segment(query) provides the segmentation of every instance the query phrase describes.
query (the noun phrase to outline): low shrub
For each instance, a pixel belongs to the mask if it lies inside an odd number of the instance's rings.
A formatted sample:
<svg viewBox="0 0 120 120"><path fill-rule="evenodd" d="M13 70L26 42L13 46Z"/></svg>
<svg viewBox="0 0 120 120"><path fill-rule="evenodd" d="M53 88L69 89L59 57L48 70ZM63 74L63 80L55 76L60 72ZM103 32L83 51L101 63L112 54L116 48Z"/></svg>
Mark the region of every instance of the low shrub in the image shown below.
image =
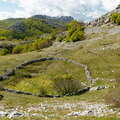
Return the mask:
<svg viewBox="0 0 120 120"><path fill-rule="evenodd" d="M56 35L56 41L57 41L61 42L65 40L66 36L66 32L62 32Z"/></svg>
<svg viewBox="0 0 120 120"><path fill-rule="evenodd" d="M67 30L68 33L66 39L67 42L73 41L72 42L80 41L84 39L84 24L76 21L72 21L69 25L68 23L68 32Z"/></svg>
<svg viewBox="0 0 120 120"><path fill-rule="evenodd" d="M4 48L0 50L0 54L1 56L6 55L10 53L8 49L6 48Z"/></svg>
<svg viewBox="0 0 120 120"><path fill-rule="evenodd" d="M116 24L120 25L120 13L113 13L110 17L111 21Z"/></svg>
<svg viewBox="0 0 120 120"><path fill-rule="evenodd" d="M6 39L8 38L4 36L0 36L0 41L8 40Z"/></svg>
<svg viewBox="0 0 120 120"><path fill-rule="evenodd" d="M48 93L46 88L45 87L41 87L40 89L39 96L46 96Z"/></svg>
<svg viewBox="0 0 120 120"><path fill-rule="evenodd" d="M42 49L48 47L52 45L53 41L53 37L51 35L49 36L48 36L44 38L40 38L31 43L26 44L22 45L17 45L17 46L13 48L12 53L15 54L27 52L29 52Z"/></svg>
<svg viewBox="0 0 120 120"><path fill-rule="evenodd" d="M75 31L71 36L70 41L74 42L79 41L84 39L84 32L79 30Z"/></svg>
<svg viewBox="0 0 120 120"><path fill-rule="evenodd" d="M24 49L22 45L17 45L17 46L13 48L12 53L14 54L18 54L22 52L23 50Z"/></svg>
<svg viewBox="0 0 120 120"><path fill-rule="evenodd" d="M57 41L61 42L64 41L65 37L61 35L57 37L56 40Z"/></svg>
<svg viewBox="0 0 120 120"><path fill-rule="evenodd" d="M37 40L32 44L33 48L33 49L37 50L41 50L40 49L48 47L52 45L52 40L48 39L43 39L41 38Z"/></svg>
<svg viewBox="0 0 120 120"><path fill-rule="evenodd" d="M64 74L63 76L55 78L54 81L54 85L53 85L56 91L61 95L74 95L82 88L80 80L77 80L72 77L72 75L68 74Z"/></svg>

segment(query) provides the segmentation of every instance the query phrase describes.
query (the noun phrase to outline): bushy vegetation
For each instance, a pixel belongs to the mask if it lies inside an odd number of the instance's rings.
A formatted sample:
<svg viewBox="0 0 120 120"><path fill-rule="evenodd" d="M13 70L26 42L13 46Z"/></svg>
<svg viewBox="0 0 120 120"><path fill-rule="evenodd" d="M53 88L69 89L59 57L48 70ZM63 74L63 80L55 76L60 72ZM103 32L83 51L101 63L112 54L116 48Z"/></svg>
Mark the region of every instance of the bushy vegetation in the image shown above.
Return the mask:
<svg viewBox="0 0 120 120"><path fill-rule="evenodd" d="M84 24L82 23L80 23L76 21L72 21L69 25L68 23L68 31L66 32L68 32L66 40L67 42L72 41L73 42L80 41L84 39Z"/></svg>
<svg viewBox="0 0 120 120"><path fill-rule="evenodd" d="M58 30L65 29L66 27L64 22L63 26L56 26L52 23L47 23L45 20L32 17L31 18L25 19L12 19L0 21L0 40L13 40L17 39L18 40L22 39L23 40L27 40L31 39L33 40L40 37L42 34L49 33L47 34L51 33L55 31L60 31Z"/></svg>
<svg viewBox="0 0 120 120"><path fill-rule="evenodd" d="M110 18L113 23L120 25L120 13L113 13Z"/></svg>
<svg viewBox="0 0 120 120"><path fill-rule="evenodd" d="M43 48L48 47L52 45L52 39L47 38L43 39L45 38L43 38L36 40L32 45L33 47L32 48L36 50L39 50Z"/></svg>
<svg viewBox="0 0 120 120"><path fill-rule="evenodd" d="M12 53L17 54L22 52L24 48L25 47L21 45L17 45L17 46L13 48Z"/></svg>
<svg viewBox="0 0 120 120"><path fill-rule="evenodd" d="M81 40L85 39L84 38L84 27L83 23L80 23L76 21L68 22L67 21L62 24L64 25L58 25L58 23L62 23L60 21L57 23L55 21L51 23L46 23L49 21L46 21L46 20L33 17L26 19L11 19L0 21L0 41L6 41L10 42L14 41L16 45L11 49L8 51L4 49L1 51L1 55L5 55L8 53L18 54L20 53L29 52L42 49L42 48L49 47L51 44L52 46L53 41L60 41L73 42ZM24 41L24 44L19 44L23 41ZM56 24L54 24L55 22ZM16 44L17 42L18 44Z"/></svg>
<svg viewBox="0 0 120 120"><path fill-rule="evenodd" d="M9 51L7 48L4 48L0 50L0 54L1 56L6 55L10 52Z"/></svg>
<svg viewBox="0 0 120 120"><path fill-rule="evenodd" d="M63 34L59 34L56 38L56 41L63 42L61 41L65 41L66 35L64 32Z"/></svg>
<svg viewBox="0 0 120 120"><path fill-rule="evenodd" d="M10 36L10 31L5 29L0 29L0 41L2 40L6 40L10 37L7 36Z"/></svg>
<svg viewBox="0 0 120 120"><path fill-rule="evenodd" d="M28 18L30 19L27 19L21 22L17 23L9 28L11 32L10 37L13 39L29 39L31 37L36 38L45 33L49 33L54 32L52 31L56 28L52 28L54 27L50 25L45 22L45 21L38 19Z"/></svg>
<svg viewBox="0 0 120 120"><path fill-rule="evenodd" d="M72 77L73 76L69 74L65 74L60 77L55 78L54 81L54 87L59 94L64 95L75 95L82 87L81 88L81 84L80 80L76 80L76 79Z"/></svg>
<svg viewBox="0 0 120 120"><path fill-rule="evenodd" d="M13 48L12 53L15 54L27 52L38 50L42 49L43 48L51 46L53 42L53 39L50 34L48 37L44 38L40 38L31 43L30 43L23 45L17 45L17 46Z"/></svg>
<svg viewBox="0 0 120 120"><path fill-rule="evenodd" d="M61 27L58 26L58 27L51 24L46 23L45 21L40 19L34 18L30 18L26 19L19 21L12 25L10 24L12 26L7 26L7 28L0 28L0 40L16 40L14 39L21 40L32 40L30 39L34 40L40 38L40 36L47 33L48 34L53 33L58 31L59 32L64 32L66 29L67 28L67 34L68 32L67 36L61 36L63 37L59 36L58 41L61 41L61 39L67 41L71 41L75 42L76 41L83 40L84 38L84 27L83 23L80 23L76 21L73 21L67 25L67 27L66 26L65 24Z"/></svg>

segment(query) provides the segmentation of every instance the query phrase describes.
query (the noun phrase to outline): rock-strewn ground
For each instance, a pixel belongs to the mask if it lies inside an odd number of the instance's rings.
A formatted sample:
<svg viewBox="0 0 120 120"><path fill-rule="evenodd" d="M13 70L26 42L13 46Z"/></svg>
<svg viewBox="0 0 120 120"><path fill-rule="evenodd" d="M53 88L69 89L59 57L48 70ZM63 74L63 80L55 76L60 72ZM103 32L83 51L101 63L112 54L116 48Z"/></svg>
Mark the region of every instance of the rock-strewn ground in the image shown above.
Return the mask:
<svg viewBox="0 0 120 120"><path fill-rule="evenodd" d="M24 109L21 107L16 108L12 109L8 109L4 110L4 106L1 106L0 109L0 118L4 117L11 118L18 118L22 117L35 116L46 119L54 118L54 116L64 116L62 117L67 118L75 116L94 116L98 117L107 116L114 114L117 114L119 117L119 112L113 111L113 110L109 108L109 106L102 103L91 103L80 101L82 102L74 103L58 103L48 104L42 103L37 105L31 106L25 109ZM55 112L58 111L60 112ZM62 113L61 115L59 114Z"/></svg>

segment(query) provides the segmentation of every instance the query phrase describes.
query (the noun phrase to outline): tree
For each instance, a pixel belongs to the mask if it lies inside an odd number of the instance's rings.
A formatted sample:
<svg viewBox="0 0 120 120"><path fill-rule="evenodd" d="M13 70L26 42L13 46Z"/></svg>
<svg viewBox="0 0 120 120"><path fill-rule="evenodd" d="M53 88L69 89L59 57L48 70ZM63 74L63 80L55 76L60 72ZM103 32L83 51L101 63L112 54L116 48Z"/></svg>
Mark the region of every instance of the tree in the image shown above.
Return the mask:
<svg viewBox="0 0 120 120"><path fill-rule="evenodd" d="M111 21L116 24L120 25L120 13L113 13L110 17Z"/></svg>
<svg viewBox="0 0 120 120"><path fill-rule="evenodd" d="M67 42L72 41L73 42L80 41L84 39L84 24L76 21L72 21L69 25L68 23L68 32L66 40Z"/></svg>

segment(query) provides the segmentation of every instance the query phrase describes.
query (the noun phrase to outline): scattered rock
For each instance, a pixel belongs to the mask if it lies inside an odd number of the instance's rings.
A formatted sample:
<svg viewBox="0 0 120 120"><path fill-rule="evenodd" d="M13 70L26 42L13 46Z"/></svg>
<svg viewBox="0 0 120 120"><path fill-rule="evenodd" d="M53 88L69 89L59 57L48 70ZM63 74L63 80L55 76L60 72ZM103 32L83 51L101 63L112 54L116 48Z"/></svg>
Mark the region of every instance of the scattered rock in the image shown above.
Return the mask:
<svg viewBox="0 0 120 120"><path fill-rule="evenodd" d="M10 119L13 118L17 118L15 117L19 118L17 117L23 117L24 115L24 113L16 112L18 111L12 111L14 112L9 113L7 117Z"/></svg>
<svg viewBox="0 0 120 120"><path fill-rule="evenodd" d="M83 104L83 106L85 110L80 112L72 112L66 115L66 117L75 116L94 116L98 117L107 116L107 115L115 113L112 109L108 109L107 106L108 105L100 104Z"/></svg>
<svg viewBox="0 0 120 120"><path fill-rule="evenodd" d="M91 110L85 110L87 111L79 112L73 112L67 115L68 116L94 116L94 112Z"/></svg>
<svg viewBox="0 0 120 120"><path fill-rule="evenodd" d="M100 90L108 88L107 86L96 86L98 87L94 87L90 88L90 91L93 91Z"/></svg>
<svg viewBox="0 0 120 120"><path fill-rule="evenodd" d="M109 12L101 17L97 19L96 19L93 21L87 24L93 26L98 26L106 24L111 23L110 18L110 17L112 13L120 13L120 5L118 5L118 7L112 11L110 12Z"/></svg>
<svg viewBox="0 0 120 120"><path fill-rule="evenodd" d="M39 117L47 119L47 116L45 116L42 114L36 113L31 114L32 117Z"/></svg>
<svg viewBox="0 0 120 120"><path fill-rule="evenodd" d="M32 106L25 109L27 110L24 110L20 108L12 109L8 109L8 110L3 109L3 111L0 111L0 118L5 117L10 118L8 119L17 118L19 119L21 117L38 117L46 119L53 117L51 116L55 116L57 115L52 112L51 114L47 115L43 114L43 110L45 113L51 111L49 110L57 111L66 110L66 109L71 111L73 111L65 115L65 117L78 116L93 116L98 117L107 116L112 114L116 114L118 115L120 114L119 111L114 110L114 111L107 106L109 105L101 104L93 103L81 102L83 101L76 103L54 103L48 104L44 103L46 104L41 103L40 105ZM74 111L72 110L77 110L77 108L81 111Z"/></svg>
<svg viewBox="0 0 120 120"><path fill-rule="evenodd" d="M8 115L8 112L6 112L0 111L0 117L4 117Z"/></svg>

